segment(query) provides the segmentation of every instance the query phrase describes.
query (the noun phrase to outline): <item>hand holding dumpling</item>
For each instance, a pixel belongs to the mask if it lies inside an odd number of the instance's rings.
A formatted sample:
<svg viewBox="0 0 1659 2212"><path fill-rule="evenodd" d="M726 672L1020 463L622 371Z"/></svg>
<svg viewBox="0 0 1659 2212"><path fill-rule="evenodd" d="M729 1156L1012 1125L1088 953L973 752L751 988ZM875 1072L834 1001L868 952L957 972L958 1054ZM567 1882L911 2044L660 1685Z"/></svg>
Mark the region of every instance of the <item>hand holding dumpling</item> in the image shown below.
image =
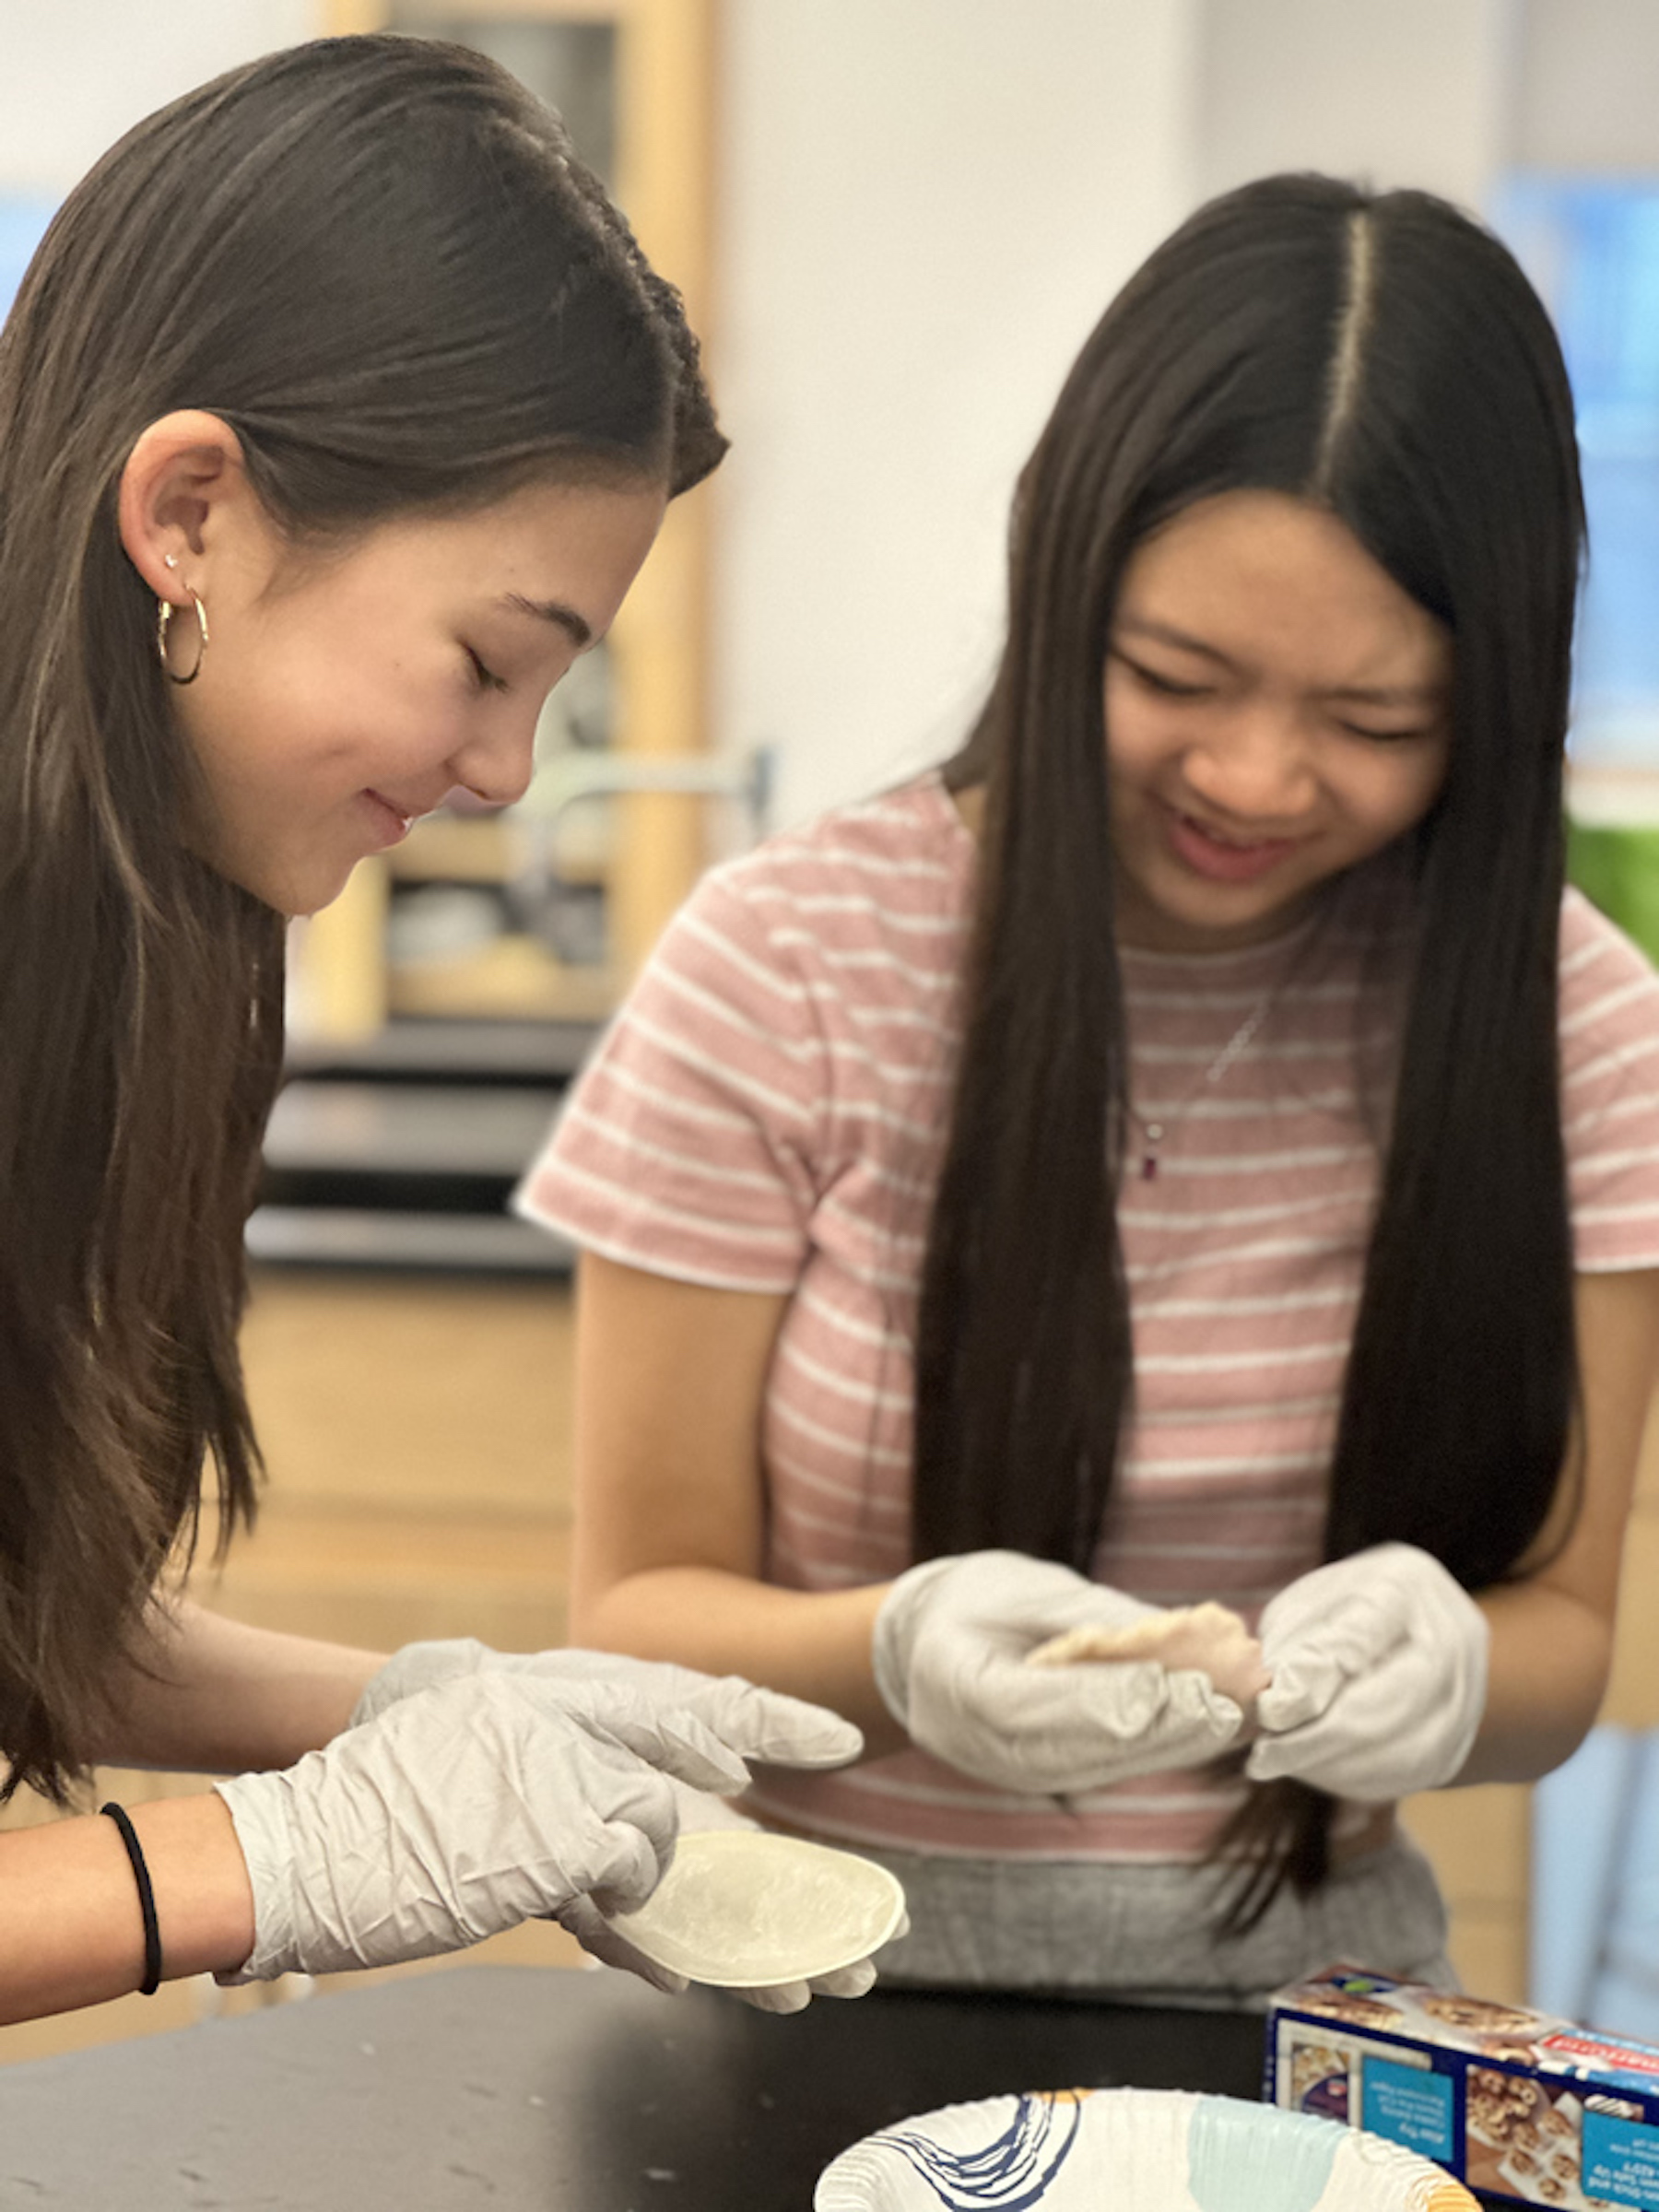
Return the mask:
<svg viewBox="0 0 1659 2212"><path fill-rule="evenodd" d="M1171 1669L1146 1655L1106 1665L1031 1665L1031 1653L1071 1630L1124 1631L1171 1618L1163 1609L1092 1582L1064 1565L1006 1551L990 1550L928 1561L899 1577L877 1618L873 1653L877 1682L885 1701L921 1749L994 1786L1028 1794L1077 1794L1136 1775L1204 1763L1238 1742L1245 1721L1241 1706L1195 1666Z"/></svg>
<svg viewBox="0 0 1659 2212"><path fill-rule="evenodd" d="M1262 1648L1273 1679L1257 1702L1261 1735L1249 1756L1248 1771L1257 1781L1290 1775L1337 1795L1378 1804L1452 1782L1466 1763L1485 1710L1489 1630L1479 1606L1432 1556L1410 1545L1381 1545L1315 1570L1291 1583L1269 1603L1261 1619Z"/></svg>

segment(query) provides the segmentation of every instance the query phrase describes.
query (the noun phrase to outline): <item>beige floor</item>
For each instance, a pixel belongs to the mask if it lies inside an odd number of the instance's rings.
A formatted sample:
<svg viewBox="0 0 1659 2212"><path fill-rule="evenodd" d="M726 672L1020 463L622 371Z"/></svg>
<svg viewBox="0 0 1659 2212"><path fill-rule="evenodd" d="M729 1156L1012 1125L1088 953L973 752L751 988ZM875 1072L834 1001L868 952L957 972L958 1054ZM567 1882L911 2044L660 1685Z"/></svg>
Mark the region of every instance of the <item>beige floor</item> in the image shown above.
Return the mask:
<svg viewBox="0 0 1659 2212"><path fill-rule="evenodd" d="M469 1633L520 1650L563 1640L569 1535L570 1302L551 1286L471 1287L389 1279L271 1275L258 1282L244 1337L250 1385L269 1465L269 1491L259 1528L205 1595L239 1619L389 1648L412 1638ZM1520 1997L1524 1986L1527 1793L1491 1787L1412 1801L1407 1821L1435 1862L1453 1909L1453 1955L1468 1987L1498 1997ZM1659 1584L1659 1455L1650 1450L1629 1557L1629 1591L1609 1717L1647 1724L1659 1718L1659 1610L1644 1600ZM0 2030L0 2061L176 2026L219 2004L241 2010L272 1995L174 1983L151 2001L132 1997L55 2020ZM497 1941L488 1955L522 1963L572 1965L580 1956L559 1931L542 1926ZM200 1785L166 1776L124 1775L104 1780L127 1797ZM27 1803L5 1816L12 1822L43 1817Z"/></svg>

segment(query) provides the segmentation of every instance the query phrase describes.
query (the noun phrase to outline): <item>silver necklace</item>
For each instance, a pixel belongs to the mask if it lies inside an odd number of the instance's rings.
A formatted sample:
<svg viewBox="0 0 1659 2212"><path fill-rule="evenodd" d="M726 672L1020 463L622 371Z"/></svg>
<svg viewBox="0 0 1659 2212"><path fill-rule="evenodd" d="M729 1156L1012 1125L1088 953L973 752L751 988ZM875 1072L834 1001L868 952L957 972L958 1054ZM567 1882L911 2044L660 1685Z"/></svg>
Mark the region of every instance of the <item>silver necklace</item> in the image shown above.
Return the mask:
<svg viewBox="0 0 1659 2212"><path fill-rule="evenodd" d="M1131 1102L1128 1109L1144 1139L1139 1171L1140 1180L1150 1182L1158 1176L1160 1146L1171 1129L1184 1118L1206 1090L1218 1085L1256 1035L1277 997L1279 986L1277 982L1257 1001L1205 1070L1194 1088L1182 1101L1158 1119L1146 1119Z"/></svg>

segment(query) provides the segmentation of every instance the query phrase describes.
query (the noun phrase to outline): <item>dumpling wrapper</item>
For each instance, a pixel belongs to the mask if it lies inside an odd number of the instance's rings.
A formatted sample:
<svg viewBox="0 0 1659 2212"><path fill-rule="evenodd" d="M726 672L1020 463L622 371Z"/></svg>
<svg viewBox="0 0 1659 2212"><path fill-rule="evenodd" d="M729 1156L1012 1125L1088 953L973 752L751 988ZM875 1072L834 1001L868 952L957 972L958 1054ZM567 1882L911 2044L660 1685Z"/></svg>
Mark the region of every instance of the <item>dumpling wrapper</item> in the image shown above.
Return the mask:
<svg viewBox="0 0 1659 2212"><path fill-rule="evenodd" d="M768 1831L723 1829L682 1834L668 1873L639 1912L613 1916L616 1929L654 1963L708 1986L754 1988L830 1973L867 1958L894 1934L906 1909L902 1886L887 1869L852 1853Z"/></svg>
<svg viewBox="0 0 1659 2212"><path fill-rule="evenodd" d="M1207 1675L1216 1688L1248 1712L1272 1677L1263 1664L1261 1646L1238 1613L1208 1601L1199 1606L1153 1614L1121 1630L1085 1625L1054 1637L1028 1653L1028 1665L1053 1667L1092 1662L1151 1661L1168 1671L1193 1669Z"/></svg>

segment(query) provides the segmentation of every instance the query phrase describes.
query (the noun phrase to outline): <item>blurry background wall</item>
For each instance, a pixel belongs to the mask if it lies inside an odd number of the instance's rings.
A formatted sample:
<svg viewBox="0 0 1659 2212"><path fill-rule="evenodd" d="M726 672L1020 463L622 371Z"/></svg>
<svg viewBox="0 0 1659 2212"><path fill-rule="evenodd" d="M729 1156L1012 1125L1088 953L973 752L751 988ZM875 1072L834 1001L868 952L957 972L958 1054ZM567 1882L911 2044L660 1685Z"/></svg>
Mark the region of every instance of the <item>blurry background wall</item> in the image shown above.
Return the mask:
<svg viewBox="0 0 1659 2212"><path fill-rule="evenodd" d="M1423 184L1482 209L1511 169L1659 173L1659 9L1641 0L724 0L719 26L712 367L735 449L715 487L711 731L724 748L777 747L776 818L792 820L890 780L952 744L986 678L998 644L1005 520L1014 477L1082 336L1134 264L1198 200L1255 173L1298 165ZM320 28L323 0L0 0L0 192L56 196L125 124L216 69Z"/></svg>
<svg viewBox="0 0 1659 2212"><path fill-rule="evenodd" d="M312 0L0 0L0 191L63 193L131 124L189 88L263 52L314 34L318 14Z"/></svg>

